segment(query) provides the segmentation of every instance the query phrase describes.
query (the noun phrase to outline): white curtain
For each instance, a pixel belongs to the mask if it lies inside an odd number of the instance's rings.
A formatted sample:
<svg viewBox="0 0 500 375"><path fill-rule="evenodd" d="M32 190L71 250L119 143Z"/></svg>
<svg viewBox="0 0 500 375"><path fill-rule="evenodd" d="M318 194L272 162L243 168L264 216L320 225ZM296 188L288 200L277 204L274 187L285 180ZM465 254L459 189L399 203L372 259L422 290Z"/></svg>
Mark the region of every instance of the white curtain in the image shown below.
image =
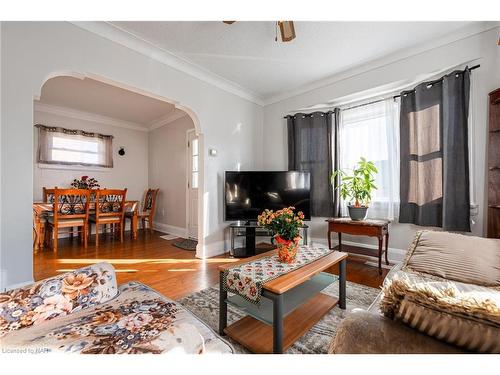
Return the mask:
<svg viewBox="0 0 500 375"><path fill-rule="evenodd" d="M341 110L340 129L340 169L348 173L352 172L361 156L374 162L379 171L375 183L378 189L374 191L367 218L387 218L393 220L398 217L399 201L399 103L392 98L374 103ZM348 202L342 202L341 207L342 216L348 216L347 206Z"/></svg>
<svg viewBox="0 0 500 375"><path fill-rule="evenodd" d="M113 167L112 148L112 142L113 136L76 130L44 126L37 123L38 133L38 151L37 160L39 163L50 164L73 165L96 166L109 168Z"/></svg>

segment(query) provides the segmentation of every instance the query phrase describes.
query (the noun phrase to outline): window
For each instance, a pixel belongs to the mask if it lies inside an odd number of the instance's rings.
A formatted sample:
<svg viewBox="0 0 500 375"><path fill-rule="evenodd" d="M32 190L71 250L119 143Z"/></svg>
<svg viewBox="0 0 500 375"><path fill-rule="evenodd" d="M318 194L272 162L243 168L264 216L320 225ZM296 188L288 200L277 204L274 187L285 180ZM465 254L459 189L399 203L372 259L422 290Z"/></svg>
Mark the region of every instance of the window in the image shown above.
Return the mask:
<svg viewBox="0 0 500 375"><path fill-rule="evenodd" d="M368 216L374 218L379 217L396 218L399 204L399 104L392 99L389 99L374 103L343 110L341 114L339 133L340 133L340 169L348 172L354 168L361 156L374 162L378 169L375 183L378 189L374 193ZM342 202L342 215L347 215L347 202Z"/></svg>
<svg viewBox="0 0 500 375"><path fill-rule="evenodd" d="M45 164L76 165L105 167L110 168L113 166L112 153L112 136L93 133L83 131L37 125L39 130L38 145L38 162Z"/></svg>
<svg viewBox="0 0 500 375"><path fill-rule="evenodd" d="M199 150L198 139L196 138L191 140L191 188L196 189L198 188L199 165Z"/></svg>

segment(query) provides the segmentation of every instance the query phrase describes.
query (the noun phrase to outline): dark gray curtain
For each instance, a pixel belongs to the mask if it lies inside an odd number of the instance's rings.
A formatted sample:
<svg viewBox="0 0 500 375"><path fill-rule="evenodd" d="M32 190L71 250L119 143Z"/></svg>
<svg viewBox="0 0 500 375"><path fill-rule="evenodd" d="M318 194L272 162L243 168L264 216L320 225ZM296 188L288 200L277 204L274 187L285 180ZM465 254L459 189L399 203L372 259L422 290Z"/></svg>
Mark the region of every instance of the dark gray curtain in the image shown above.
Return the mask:
<svg viewBox="0 0 500 375"><path fill-rule="evenodd" d="M340 112L339 108L335 108L333 115L332 139L333 161L332 172L340 169L340 139L339 135L340 119ZM338 188L340 184L340 174L332 181L333 197L334 195L333 204L333 217L340 217L341 209L341 205L340 196Z"/></svg>
<svg viewBox="0 0 500 375"><path fill-rule="evenodd" d="M338 156L338 147L333 146L338 136L338 122L332 112L317 112L310 114L299 113L292 116L287 116L288 144L288 170L309 171L311 175L311 215L321 217L338 216L340 204L338 199L334 200L334 190L330 181L330 177L333 169L333 164L332 160L335 152ZM334 161L338 164L338 157Z"/></svg>
<svg viewBox="0 0 500 375"><path fill-rule="evenodd" d="M468 146L468 110L470 86L470 72L467 68L463 71L456 71L436 81L421 84L411 91L401 93L400 140L400 213L399 222L428 226L441 227L446 230L461 231L470 231L470 210Z"/></svg>

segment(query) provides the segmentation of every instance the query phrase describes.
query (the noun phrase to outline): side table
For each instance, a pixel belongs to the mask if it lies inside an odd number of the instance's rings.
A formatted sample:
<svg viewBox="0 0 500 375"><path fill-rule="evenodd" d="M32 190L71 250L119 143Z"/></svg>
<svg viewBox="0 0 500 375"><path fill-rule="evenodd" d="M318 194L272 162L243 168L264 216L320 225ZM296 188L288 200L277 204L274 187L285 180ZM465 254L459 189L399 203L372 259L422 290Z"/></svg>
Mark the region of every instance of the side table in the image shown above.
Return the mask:
<svg viewBox="0 0 500 375"><path fill-rule="evenodd" d="M326 220L328 224L328 245L330 249L332 248L331 241L331 233L335 231L338 235L338 250L355 254L359 254L371 256L376 256L371 249L352 246L349 246L348 249L342 247L341 237L342 233L353 235L358 235L374 237L378 237L378 262L379 274L382 274L382 254L385 253L385 261L387 265L389 265L388 256L388 249L389 233L388 226L390 222L389 220L376 220L368 219L360 221L354 221L349 218L334 218ZM383 246L385 238L385 249Z"/></svg>

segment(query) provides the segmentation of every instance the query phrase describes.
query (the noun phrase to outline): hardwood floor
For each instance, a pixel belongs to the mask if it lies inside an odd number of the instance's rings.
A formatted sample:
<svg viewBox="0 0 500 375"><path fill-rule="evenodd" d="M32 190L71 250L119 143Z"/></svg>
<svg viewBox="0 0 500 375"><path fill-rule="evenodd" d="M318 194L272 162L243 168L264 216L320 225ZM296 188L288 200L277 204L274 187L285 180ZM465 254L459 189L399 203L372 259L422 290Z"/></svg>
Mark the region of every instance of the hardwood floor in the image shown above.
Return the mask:
<svg viewBox="0 0 500 375"><path fill-rule="evenodd" d="M94 238L90 241L87 249L83 248L76 237L74 239L66 238L59 240L59 249L57 254L48 249L41 250L34 255L34 276L36 281L91 264L106 261L111 263L115 267L119 284L133 280L144 283L170 298L175 300L192 293L206 288L218 282L218 265L229 263L237 260L226 255L204 260L195 258L194 252L180 249L173 246L172 242L159 237L164 233L156 232L149 234L139 230L138 240L132 240L127 232L123 243L109 236L100 238L99 248L95 249ZM382 275L378 275L378 269L364 264L365 260L349 256L347 267L348 280L358 283L374 287L380 286L387 272L384 268ZM339 272L334 268L328 271L335 273Z"/></svg>

